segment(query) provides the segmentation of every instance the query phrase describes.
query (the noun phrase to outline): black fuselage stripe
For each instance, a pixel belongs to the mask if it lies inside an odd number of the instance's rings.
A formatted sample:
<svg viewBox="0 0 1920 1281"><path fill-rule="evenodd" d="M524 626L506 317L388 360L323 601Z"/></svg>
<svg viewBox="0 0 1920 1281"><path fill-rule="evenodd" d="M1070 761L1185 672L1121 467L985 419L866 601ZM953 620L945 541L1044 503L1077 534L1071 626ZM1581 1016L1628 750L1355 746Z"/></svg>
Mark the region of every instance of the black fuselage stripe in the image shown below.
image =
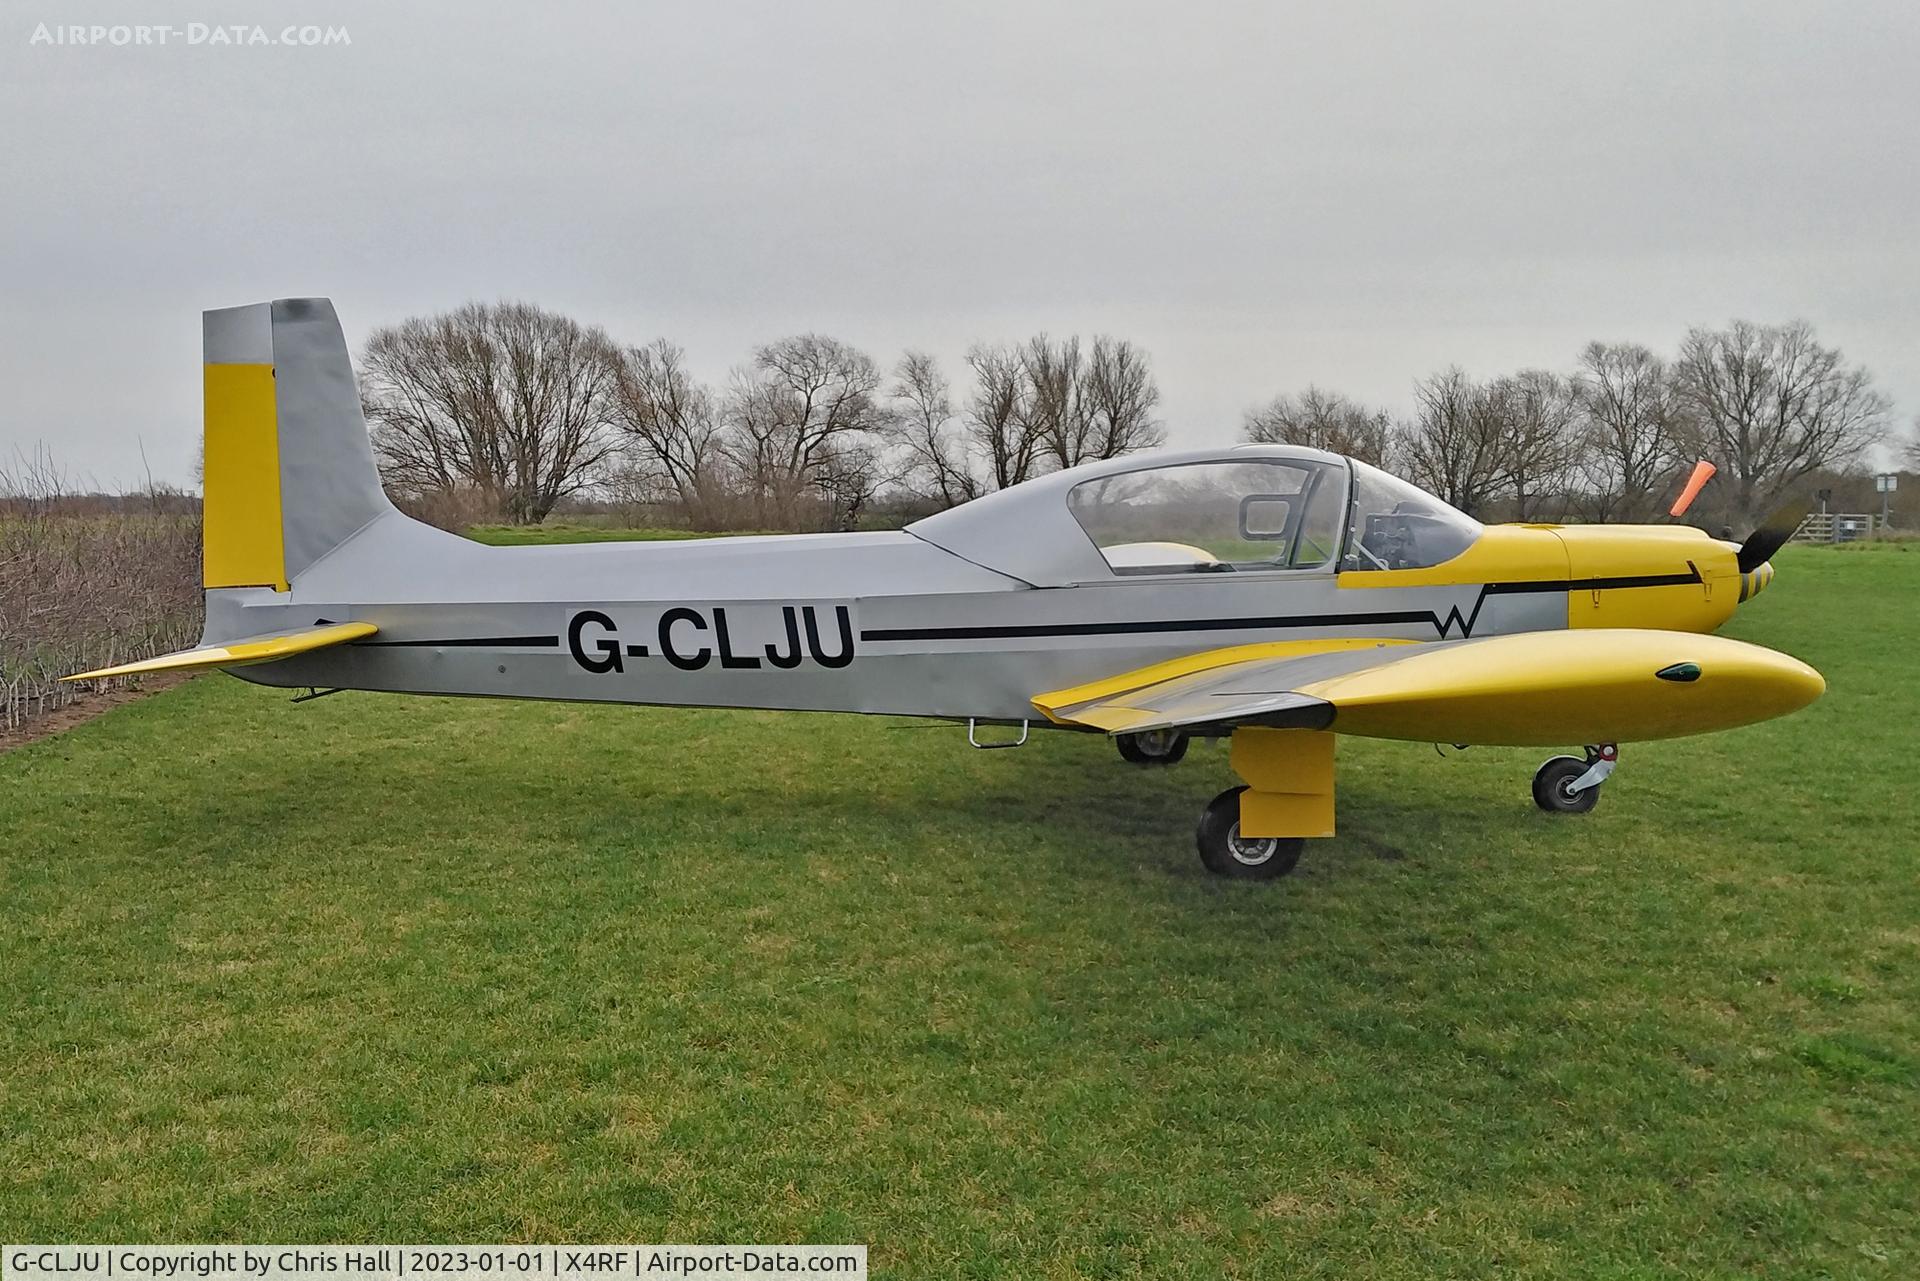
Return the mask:
<svg viewBox="0 0 1920 1281"><path fill-rule="evenodd" d="M472 637L433 639L385 640L362 641L358 644L376 647L488 647L559 648L561 641L559 635L535 635L533 636Z"/></svg>
<svg viewBox="0 0 1920 1281"><path fill-rule="evenodd" d="M1431 622L1435 616L1427 611L1410 611L1248 618L1154 620L1122 622L968 626L862 630L861 640L880 641L1057 637L1117 634L1141 634L1198 631L1283 629L1325 626L1382 625Z"/></svg>
<svg viewBox="0 0 1920 1281"><path fill-rule="evenodd" d="M1485 590L1488 594L1514 594L1524 592L1593 590L1616 590L1637 588L1699 584L1705 580L1696 572L1655 575L1587 578L1553 582L1491 583L1486 585Z"/></svg>
<svg viewBox="0 0 1920 1281"><path fill-rule="evenodd" d="M1558 593L1587 590L1608 590L1697 584L1703 581L1696 568L1688 573L1561 580L1489 583L1481 585L1472 612L1463 619L1455 606L1445 616L1430 610L1359 612L1331 614L1208 619L1181 619L1094 623L1033 624L863 629L862 641L981 640L1245 630L1261 630L1413 624L1430 624L1444 636L1458 623L1464 635L1470 635L1486 596Z"/></svg>

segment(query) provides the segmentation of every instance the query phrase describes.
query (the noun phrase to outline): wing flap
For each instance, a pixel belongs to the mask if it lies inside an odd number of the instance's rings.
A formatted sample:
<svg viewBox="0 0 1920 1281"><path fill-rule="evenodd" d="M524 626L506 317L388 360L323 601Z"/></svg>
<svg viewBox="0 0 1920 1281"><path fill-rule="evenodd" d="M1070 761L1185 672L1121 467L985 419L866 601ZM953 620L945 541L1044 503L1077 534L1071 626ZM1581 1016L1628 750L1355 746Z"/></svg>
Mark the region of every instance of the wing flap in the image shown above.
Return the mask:
<svg viewBox="0 0 1920 1281"><path fill-rule="evenodd" d="M77 681L167 671L198 670L269 662L375 635L378 627L370 623L351 622L292 631L269 633L212 646L205 646L63 677L63 681Z"/></svg>

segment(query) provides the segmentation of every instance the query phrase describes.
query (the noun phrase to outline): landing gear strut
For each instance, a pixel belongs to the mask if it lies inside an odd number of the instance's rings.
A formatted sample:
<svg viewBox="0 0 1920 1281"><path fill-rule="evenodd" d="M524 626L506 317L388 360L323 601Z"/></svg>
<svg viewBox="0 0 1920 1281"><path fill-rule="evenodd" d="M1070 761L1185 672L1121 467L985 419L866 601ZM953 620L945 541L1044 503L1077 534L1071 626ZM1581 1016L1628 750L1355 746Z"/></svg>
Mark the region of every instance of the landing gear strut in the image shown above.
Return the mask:
<svg viewBox="0 0 1920 1281"><path fill-rule="evenodd" d="M1176 730L1155 730L1136 734L1123 734L1116 736L1115 741L1120 754L1128 763L1144 766L1169 766L1179 762L1186 754L1189 743L1188 736Z"/></svg>
<svg viewBox="0 0 1920 1281"><path fill-rule="evenodd" d="M1585 759L1568 756L1552 757L1540 767L1533 780L1532 791L1536 805L1546 813L1575 814L1590 812L1598 802L1600 787L1612 773L1617 762L1618 750L1614 743L1587 747Z"/></svg>
<svg viewBox="0 0 1920 1281"><path fill-rule="evenodd" d="M1220 794L1206 807L1197 831L1197 843L1202 863L1214 874L1237 879L1270 880L1286 875L1299 862L1305 839L1297 837L1243 837L1240 832L1240 800L1247 787L1241 784Z"/></svg>

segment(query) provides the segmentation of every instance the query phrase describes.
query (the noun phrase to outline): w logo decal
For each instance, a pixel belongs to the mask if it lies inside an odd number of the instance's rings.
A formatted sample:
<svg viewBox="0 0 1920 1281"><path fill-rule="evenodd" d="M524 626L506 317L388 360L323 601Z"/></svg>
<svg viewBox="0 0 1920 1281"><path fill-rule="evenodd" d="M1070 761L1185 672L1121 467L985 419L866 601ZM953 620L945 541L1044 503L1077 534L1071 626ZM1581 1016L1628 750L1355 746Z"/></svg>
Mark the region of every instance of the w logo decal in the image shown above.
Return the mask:
<svg viewBox="0 0 1920 1281"><path fill-rule="evenodd" d="M1487 594L1487 589L1483 587L1477 591L1469 612L1463 614L1458 604L1450 606L1444 618L1436 612L1430 615L1440 638L1447 639L1452 637L1457 627L1459 638L1470 638Z"/></svg>

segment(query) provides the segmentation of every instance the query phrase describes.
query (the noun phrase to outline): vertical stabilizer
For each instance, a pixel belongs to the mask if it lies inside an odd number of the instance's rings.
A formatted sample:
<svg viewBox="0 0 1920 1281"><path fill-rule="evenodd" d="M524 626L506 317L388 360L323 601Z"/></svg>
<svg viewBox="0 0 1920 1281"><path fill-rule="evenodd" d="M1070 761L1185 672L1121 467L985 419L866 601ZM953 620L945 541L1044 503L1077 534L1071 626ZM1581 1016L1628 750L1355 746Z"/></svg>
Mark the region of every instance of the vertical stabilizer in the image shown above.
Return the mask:
<svg viewBox="0 0 1920 1281"><path fill-rule="evenodd" d="M293 299L206 312L203 319L205 412L204 507L204 584L207 588L264 587L284 591L303 571L391 506L380 486L346 344L332 305L327 299Z"/></svg>

